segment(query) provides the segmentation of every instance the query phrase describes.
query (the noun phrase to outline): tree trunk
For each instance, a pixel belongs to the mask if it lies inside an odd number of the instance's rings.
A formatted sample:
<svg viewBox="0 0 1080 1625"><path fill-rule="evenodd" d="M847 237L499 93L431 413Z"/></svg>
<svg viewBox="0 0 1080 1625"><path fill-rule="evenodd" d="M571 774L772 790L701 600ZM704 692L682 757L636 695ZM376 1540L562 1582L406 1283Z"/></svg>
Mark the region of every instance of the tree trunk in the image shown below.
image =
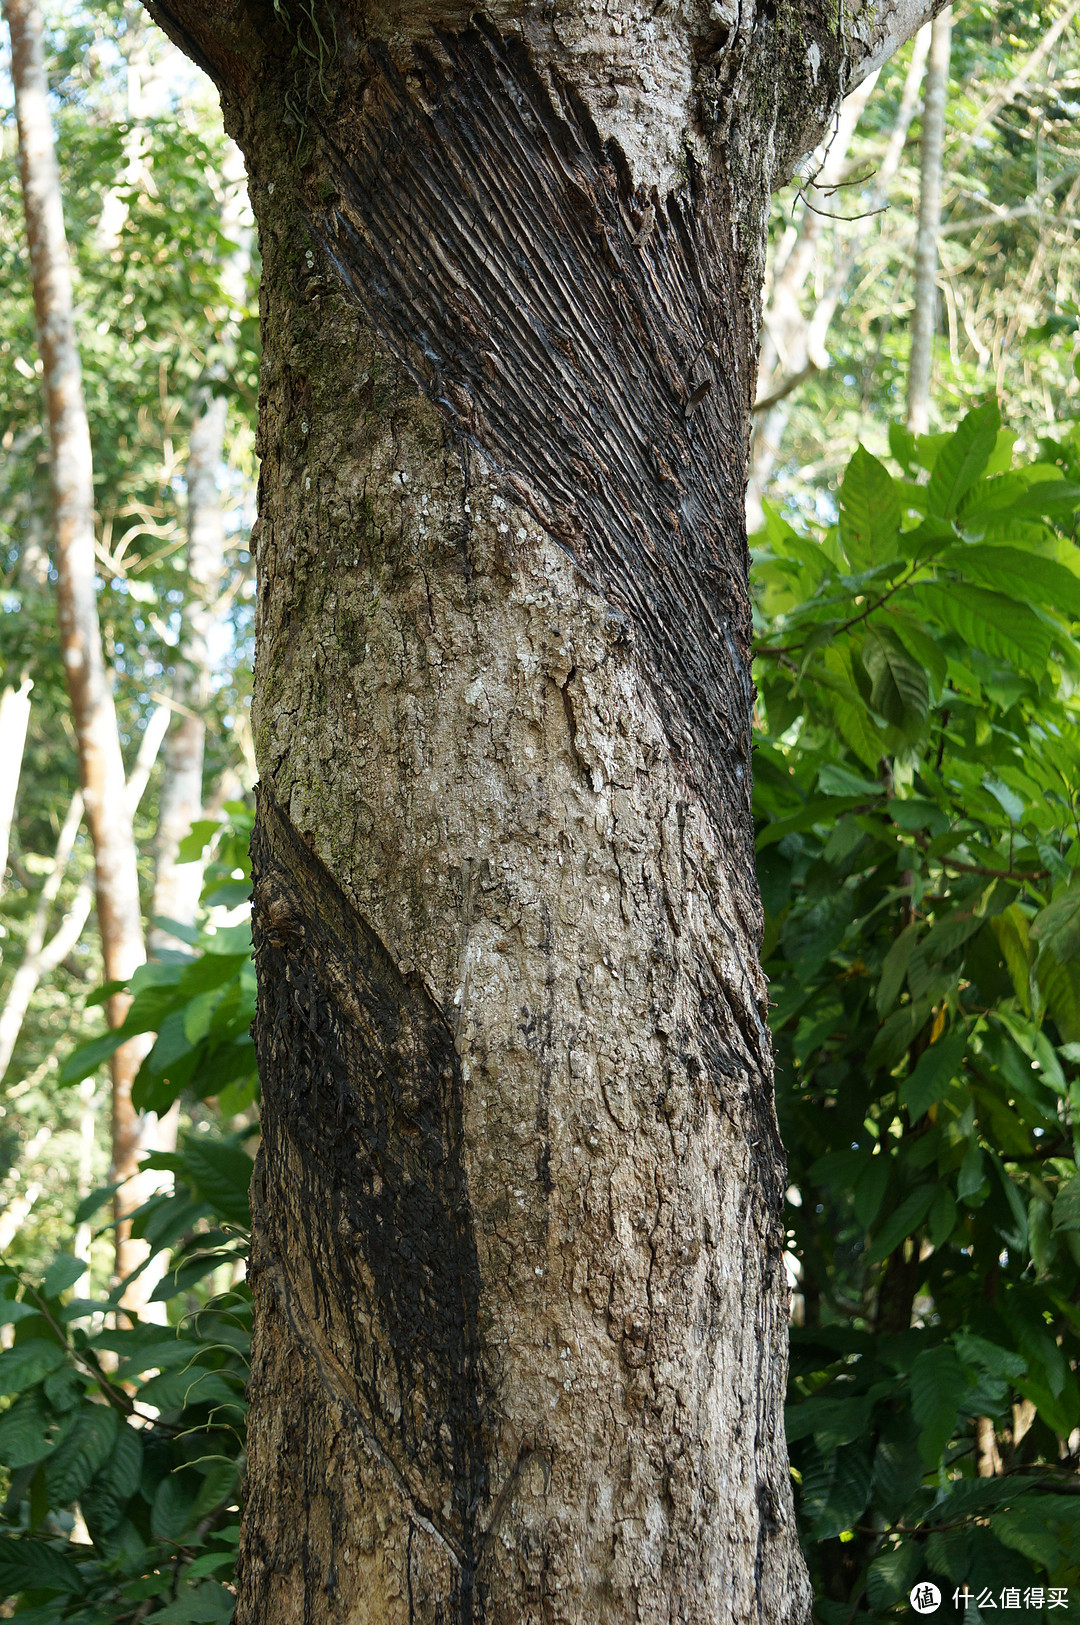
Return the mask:
<svg viewBox="0 0 1080 1625"><path fill-rule="evenodd" d="M264 1137L253 1188L256 1339L237 1625L450 1623L802 1621L810 1602L794 1529L782 1420L787 1300L781 1210L784 1173L773 1108L750 815L750 630L743 497L768 186L819 134L841 88L883 59L881 29L850 63L828 32L713 17L694 38L681 14L560 15L556 25L499 11L458 33L356 20L343 8L221 10L189 0L155 9L222 86L227 119L246 153L264 264L255 734L261 779L253 850Z"/></svg>
<svg viewBox="0 0 1080 1625"><path fill-rule="evenodd" d="M127 980L144 958L136 853L112 692L102 657L95 588L92 459L74 325L71 277L43 59L41 15L36 0L3 0L3 12L10 31L22 183L49 436L60 642L78 747L82 791L95 854L96 902L106 980ZM146 1046L142 1040L133 1040L116 1051L112 1059L112 1180L124 1179L135 1171L142 1127L130 1099L131 1086ZM108 1019L114 1027L122 1021L130 999L119 993L107 1002ZM117 1262L120 1275L131 1266L122 1224L118 1230ZM123 1190L118 1195L118 1221L138 1198Z"/></svg>
<svg viewBox="0 0 1080 1625"><path fill-rule="evenodd" d="M154 916L192 925L197 915L205 865L203 860L178 863L179 845L203 811L203 776L206 728L205 713L211 697L212 667L211 640L225 575L226 528L219 481L224 459L228 399L210 387L201 390L190 438L186 472L188 532L187 557L189 600L185 610L174 692L179 705L167 745L161 787L155 857ZM220 175L226 196L220 224L223 235L237 243L226 267L223 282L236 308L244 300L250 265L250 231L240 220L245 195L241 154L232 146ZM152 949L178 946L167 930L154 926L149 936Z"/></svg>
<svg viewBox="0 0 1080 1625"><path fill-rule="evenodd" d="M929 409L937 303L938 238L941 214L945 117L951 44L951 10L945 9L934 19L925 79L920 180L920 203L915 266L915 293L912 319L907 391L907 427L915 434L925 434L929 427Z"/></svg>
<svg viewBox="0 0 1080 1625"><path fill-rule="evenodd" d="M24 675L19 687L7 686L0 698L0 890L3 889L9 850L11 828L17 796L30 712L30 694L33 684L28 675Z"/></svg>
<svg viewBox="0 0 1080 1625"><path fill-rule="evenodd" d="M160 795L155 854L154 918L191 925L197 914L204 867L202 861L179 863L179 845L202 813L203 771L206 726L204 712L210 698L211 672L210 641L214 618L214 603L220 592L224 566L224 523L218 486L227 404L224 398L210 396L202 402L191 431L187 466L189 599L184 611L180 656L173 690L178 706L167 741ZM178 946L166 927L153 926L150 938L152 949Z"/></svg>

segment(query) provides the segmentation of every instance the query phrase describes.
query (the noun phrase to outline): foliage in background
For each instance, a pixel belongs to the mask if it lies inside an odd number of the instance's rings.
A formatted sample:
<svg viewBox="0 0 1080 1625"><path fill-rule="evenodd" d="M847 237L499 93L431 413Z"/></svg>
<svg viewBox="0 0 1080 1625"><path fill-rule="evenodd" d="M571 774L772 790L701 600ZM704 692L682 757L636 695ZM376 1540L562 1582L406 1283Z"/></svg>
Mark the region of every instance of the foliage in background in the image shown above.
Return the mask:
<svg viewBox="0 0 1080 1625"><path fill-rule="evenodd" d="M79 1296L87 1265L62 1249L41 1278L0 1263L0 1327L14 1334L0 1356L0 1461L6 1496L0 1514L0 1596L17 1597L23 1625L222 1625L229 1619L244 1458L245 1389L250 1341L250 1292L242 1280L250 1216L247 1196L253 1162L243 1145L256 1130L249 1120L225 1135L204 1120L174 1154L155 1153L146 1164L172 1174L173 1189L153 1195L134 1216L133 1231L170 1260L142 1321L117 1308L127 1283L95 1297ZM145 1108L164 1111L183 1090L229 1117L250 1107L255 1093L254 1049L248 1031L255 1007L249 926L243 924L193 935L191 953L169 953L136 973L129 1030L157 1032L157 1041L135 1083ZM237 804L224 826L205 820L190 837L189 857L215 842L203 902L220 905L250 891L247 851L251 812ZM81 1046L64 1065L61 1081L74 1083L94 1070L114 1044L111 1034ZM104 1186L81 1204L75 1223L87 1222L106 1205L113 1188Z"/></svg>
<svg viewBox="0 0 1080 1625"><path fill-rule="evenodd" d="M789 1244L799 1272L788 1419L800 1524L823 1621L835 1625L907 1611L907 1591L920 1578L1001 1598L1001 1589L1076 1585L1080 1577L1080 1383L1080 712L1080 558L1074 523L1080 500L1080 428L1018 467L994 403L972 410L953 433L920 438L892 429L893 472L860 447L843 474L838 524L798 533L772 510L756 551L759 717L755 802L778 1068L778 1110L790 1161Z"/></svg>
<svg viewBox="0 0 1080 1625"><path fill-rule="evenodd" d="M236 201L228 208L227 147L215 93L130 0L107 0L93 8L47 5L48 58L76 295L79 338L93 441L103 635L128 762L134 758L157 695L172 692L180 618L192 595L187 569L184 470L189 432L207 386L229 397L228 468L225 473L230 568L213 655L216 671L208 708L207 791L236 763L246 741L253 574L247 543L254 488L254 423L258 363L257 264L238 298L235 271ZM5 99L0 119L0 688L32 677L31 714L7 878L0 901L0 1001L20 963L63 818L77 784L75 749L58 646L51 577L48 472L12 109ZM93 918L80 942L38 987L0 1093L0 1204L33 1190L39 1192L12 1245L11 1256L30 1267L43 1268L69 1226L74 1208L107 1164L107 1111L101 1110L98 1143L86 1144L87 1101L56 1086L60 1055L79 1039L84 993L101 975ZM145 898L152 887L160 765L135 821ZM80 835L53 910L50 936L93 867L89 839Z"/></svg>
<svg viewBox="0 0 1080 1625"><path fill-rule="evenodd" d="M947 111L944 210L940 240L939 315L933 402L942 423L954 422L969 401L993 390L1028 455L1076 401L1080 386L1074 369L1080 357L1080 22L1074 14L1050 51L1031 63L1054 25L1069 12L1070 0L1039 0L1035 5L977 0L956 9ZM790 397L791 415L771 493L774 500L811 513L826 480L839 475L858 439L883 456L886 424L903 413L913 292L913 257L918 208L920 118L915 118L886 208L870 225L827 339L832 364L799 384ZM802 304L808 318L876 202L875 176L896 116L912 44L888 63L855 133L848 175L838 191L811 203L829 216ZM800 224L800 179L774 197L770 265L781 263Z"/></svg>

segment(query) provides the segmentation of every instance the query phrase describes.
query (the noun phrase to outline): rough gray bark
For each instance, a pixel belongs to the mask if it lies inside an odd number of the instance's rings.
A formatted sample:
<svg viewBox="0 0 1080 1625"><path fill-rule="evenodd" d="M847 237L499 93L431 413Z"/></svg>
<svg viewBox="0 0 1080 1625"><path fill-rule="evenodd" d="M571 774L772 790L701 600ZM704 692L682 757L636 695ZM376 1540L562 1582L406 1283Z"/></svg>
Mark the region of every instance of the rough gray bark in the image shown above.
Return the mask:
<svg viewBox="0 0 1080 1625"><path fill-rule="evenodd" d="M837 39L823 17L660 9L390 16L346 8L218 8L181 0L155 12L219 80L228 122L245 151L264 264L255 738L261 776L253 854L264 1138L253 1189L256 1330L238 1625L429 1622L494 1625L804 1620L810 1603L793 1525L782 1421L787 1296L782 1265L783 1161L774 1117L749 810L750 627L742 504L768 187L820 134L842 87L870 70L927 9L860 17L861 39Z"/></svg>
<svg viewBox="0 0 1080 1625"><path fill-rule="evenodd" d="M934 20L926 69L921 153L919 222L916 245L915 282L907 388L907 427L915 434L925 434L929 427L929 404L937 310L938 239L942 202L944 135L951 42L951 10L945 9Z"/></svg>

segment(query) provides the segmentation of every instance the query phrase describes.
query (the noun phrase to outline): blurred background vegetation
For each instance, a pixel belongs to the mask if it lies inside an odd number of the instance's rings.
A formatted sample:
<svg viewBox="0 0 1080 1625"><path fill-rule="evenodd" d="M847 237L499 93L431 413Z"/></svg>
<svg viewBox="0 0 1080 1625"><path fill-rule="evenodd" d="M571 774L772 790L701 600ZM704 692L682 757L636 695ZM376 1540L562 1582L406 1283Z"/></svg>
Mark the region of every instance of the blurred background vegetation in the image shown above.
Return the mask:
<svg viewBox="0 0 1080 1625"><path fill-rule="evenodd" d="M1080 560L1075 539L1080 482L1080 2L970 5L956 14L947 69L929 433L906 428L928 38L904 48L774 204L749 505L760 652L756 807L782 1123L791 1163L788 1216L794 1335L789 1424L801 1529L826 1625L903 1613L916 1579L972 1594L965 1612L1080 1606L1080 1308L1080 737ZM146 1035L135 1101L164 1121L132 1225L145 1253L141 1290L115 1279L107 1054L89 839L78 823L76 747L58 645L46 437L7 61L0 61L0 690L30 706L22 748L0 727L0 776L14 802L0 902L0 1594L30 1622L225 1621L243 1468L246 1186L257 1137L246 846L254 773L248 716L252 632L258 257L238 164L209 86L130 3L47 8L47 54L94 459L99 614L129 778L147 778L134 819L150 959L135 977L124 1033ZM199 731L198 795L177 829L183 724Z"/></svg>

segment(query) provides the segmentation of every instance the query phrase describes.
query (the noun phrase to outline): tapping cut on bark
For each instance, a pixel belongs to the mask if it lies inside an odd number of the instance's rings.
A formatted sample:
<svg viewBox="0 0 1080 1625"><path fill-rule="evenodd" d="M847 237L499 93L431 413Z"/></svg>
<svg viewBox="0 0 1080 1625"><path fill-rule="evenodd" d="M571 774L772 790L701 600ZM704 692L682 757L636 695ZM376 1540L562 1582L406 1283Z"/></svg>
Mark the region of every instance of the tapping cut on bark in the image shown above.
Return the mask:
<svg viewBox="0 0 1080 1625"><path fill-rule="evenodd" d="M249 1469L239 1571L237 1624L594 1625L804 1621L810 1604L793 1521L782 1419L787 1305L781 1214L784 1172L774 1112L749 814L750 626L743 497L768 189L820 136L840 96L929 15L930 7L867 8L845 33L815 8L567 7L560 12L235 4L226 11L184 0L154 12L217 77L229 126L245 152L263 259L258 625L253 723L261 778L253 849L264 1141L253 1190L255 1331Z"/></svg>

